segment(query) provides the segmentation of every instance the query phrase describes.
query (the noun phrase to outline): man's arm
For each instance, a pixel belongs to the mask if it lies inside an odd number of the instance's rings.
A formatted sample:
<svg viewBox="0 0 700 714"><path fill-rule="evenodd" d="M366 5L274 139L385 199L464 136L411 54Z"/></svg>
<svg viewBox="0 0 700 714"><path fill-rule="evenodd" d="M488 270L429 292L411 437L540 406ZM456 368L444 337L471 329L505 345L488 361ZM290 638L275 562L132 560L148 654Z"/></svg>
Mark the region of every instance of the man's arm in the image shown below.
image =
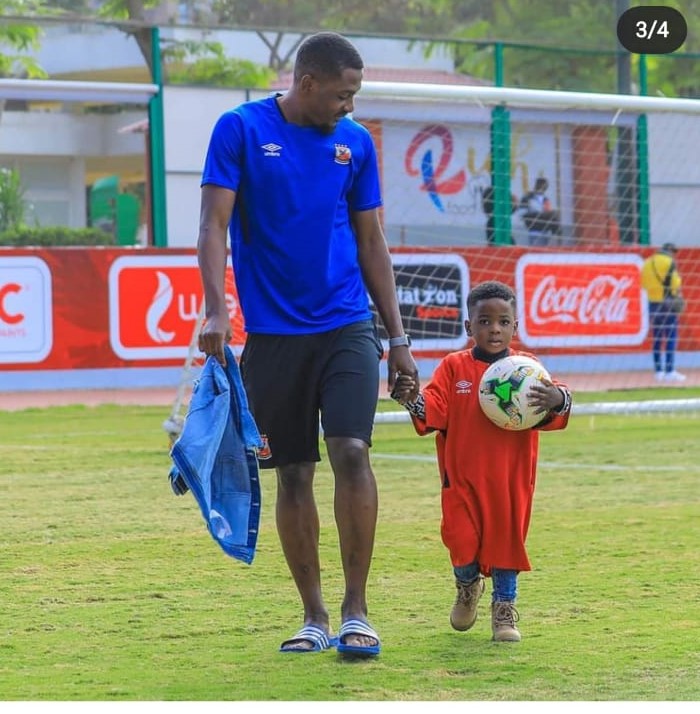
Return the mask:
<svg viewBox="0 0 700 714"><path fill-rule="evenodd" d="M389 337L398 337L404 334L404 330L396 296L396 289L391 258L379 220L378 209L353 212L352 219L357 241L359 262L365 284L376 306ZM392 391L398 373L407 375L415 380L415 386L411 394L411 401L417 397L420 387L417 367L407 346L390 348L388 359L388 389Z"/></svg>
<svg viewBox="0 0 700 714"><path fill-rule="evenodd" d="M225 278L227 259L227 232L237 193L228 189L212 185L202 186L199 232L197 247L198 263L204 292L206 321L199 335L199 349L207 355L214 355L221 364L225 365L224 345L231 340L232 334L225 296Z"/></svg>

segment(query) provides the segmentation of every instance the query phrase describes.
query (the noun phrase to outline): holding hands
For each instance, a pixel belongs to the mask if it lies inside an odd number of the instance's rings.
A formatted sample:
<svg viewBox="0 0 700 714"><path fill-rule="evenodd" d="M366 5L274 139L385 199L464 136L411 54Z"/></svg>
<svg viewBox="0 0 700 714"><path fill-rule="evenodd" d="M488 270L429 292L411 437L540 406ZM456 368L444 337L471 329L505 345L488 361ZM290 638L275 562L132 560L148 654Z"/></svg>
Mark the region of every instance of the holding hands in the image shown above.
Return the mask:
<svg viewBox="0 0 700 714"><path fill-rule="evenodd" d="M390 395L392 399L403 405L415 398L418 386L415 378L408 374L403 374L399 372L396 376L393 388Z"/></svg>

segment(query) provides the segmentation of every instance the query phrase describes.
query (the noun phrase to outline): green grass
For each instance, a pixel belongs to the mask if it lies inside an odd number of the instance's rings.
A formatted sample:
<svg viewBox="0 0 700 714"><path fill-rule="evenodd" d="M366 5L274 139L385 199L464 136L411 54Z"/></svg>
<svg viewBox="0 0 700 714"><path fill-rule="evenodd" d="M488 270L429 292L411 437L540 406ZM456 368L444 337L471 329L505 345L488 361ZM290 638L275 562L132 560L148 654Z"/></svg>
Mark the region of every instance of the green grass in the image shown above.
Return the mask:
<svg viewBox="0 0 700 714"><path fill-rule="evenodd" d="M468 633L452 632L447 621L454 590L449 562L439 535L439 479L430 460L398 460L391 455L433 455L433 438L417 438L407 424L377 426L373 456L380 492L380 516L369 588L370 618L383 638L384 649L378 661L343 663L332 651L314 655L279 655L277 648L301 623L296 593L281 554L274 525L274 483L270 472L263 472L264 506L257 554L252 567L227 558L209 536L192 496L174 497L166 480L169 467L163 409L107 406L98 408L70 407L0 414L0 700L697 700L700 696L700 549L699 502L700 451L698 414L574 417L567 431L542 435L540 469L529 543L533 571L520 576L521 644L492 644L486 597L476 627ZM343 586L332 509L332 481L325 459L317 475L325 594L336 629Z"/></svg>

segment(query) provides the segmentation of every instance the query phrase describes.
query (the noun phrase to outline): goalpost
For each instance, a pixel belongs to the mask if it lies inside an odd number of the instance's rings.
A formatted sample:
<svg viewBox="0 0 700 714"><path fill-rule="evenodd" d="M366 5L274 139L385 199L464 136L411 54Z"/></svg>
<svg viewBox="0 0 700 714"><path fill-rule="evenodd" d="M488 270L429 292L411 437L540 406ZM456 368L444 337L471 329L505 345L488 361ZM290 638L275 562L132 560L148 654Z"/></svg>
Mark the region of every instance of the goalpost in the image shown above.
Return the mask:
<svg viewBox="0 0 700 714"><path fill-rule="evenodd" d="M442 355L469 345L464 328L467 293L472 285L491 278L511 284L517 292L519 329L515 347L536 353L554 375L585 375L590 389L654 387L646 296L639 283L641 260L668 240L678 244L677 265L683 279L687 308L680 321L676 369L700 380L700 186L700 100L476 86L365 82L355 102L354 118L368 127L374 137L380 164L384 202L382 220L392 254L400 308L423 379L428 379ZM523 198L539 179L546 179L551 222L535 231L527 221ZM653 407L629 403L630 410L698 409L698 400L663 400ZM400 418L378 413L377 421ZM191 379L191 362L182 379ZM599 409L610 411L624 408L608 405Z"/></svg>

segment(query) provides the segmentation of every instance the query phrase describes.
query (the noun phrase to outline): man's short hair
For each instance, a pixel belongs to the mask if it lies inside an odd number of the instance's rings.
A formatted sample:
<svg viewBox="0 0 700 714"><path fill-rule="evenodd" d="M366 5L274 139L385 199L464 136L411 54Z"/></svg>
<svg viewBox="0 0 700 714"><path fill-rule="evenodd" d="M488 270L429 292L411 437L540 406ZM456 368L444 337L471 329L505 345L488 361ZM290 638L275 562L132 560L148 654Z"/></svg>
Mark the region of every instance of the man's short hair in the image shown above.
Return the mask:
<svg viewBox="0 0 700 714"><path fill-rule="evenodd" d="M662 252L669 253L676 253L678 250L677 246L673 243L671 242L667 242L662 245L661 250Z"/></svg>
<svg viewBox="0 0 700 714"><path fill-rule="evenodd" d="M361 56L353 44L341 35L333 32L320 32L305 39L300 46L297 53L294 68L294 78L297 82L302 76L309 74L318 77L331 78L340 77L344 70L349 69L362 70L364 66Z"/></svg>

